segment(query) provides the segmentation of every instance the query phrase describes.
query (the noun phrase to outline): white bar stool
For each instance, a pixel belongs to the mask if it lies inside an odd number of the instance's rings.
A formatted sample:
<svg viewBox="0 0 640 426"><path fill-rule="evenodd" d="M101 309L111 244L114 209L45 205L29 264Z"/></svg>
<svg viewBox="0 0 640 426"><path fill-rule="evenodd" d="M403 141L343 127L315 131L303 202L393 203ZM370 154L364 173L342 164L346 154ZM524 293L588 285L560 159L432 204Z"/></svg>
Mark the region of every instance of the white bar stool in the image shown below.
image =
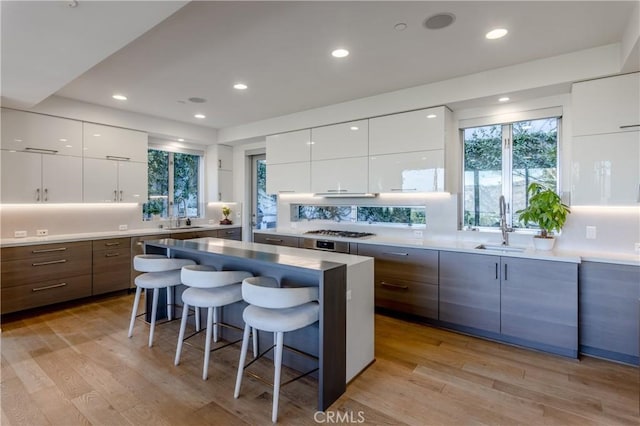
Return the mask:
<svg viewBox="0 0 640 426"><path fill-rule="evenodd" d="M238 398L240 391L244 369L270 350L275 347L274 361L275 367L273 387L272 423L277 421L282 359L284 345L283 341L284 333L300 329L317 322L319 318L319 287L281 287L276 279L269 277L255 277L245 279L242 284L242 297L250 305L242 312L245 325L234 397ZM275 333L275 345L245 366L246 355L251 328ZM318 370L316 368L286 382L282 386ZM317 358L294 349L298 353Z"/></svg>
<svg viewBox="0 0 640 426"><path fill-rule="evenodd" d="M211 345L212 333L214 342L218 342L218 325L241 330L234 326L220 322L218 318L218 309L242 300L241 282L246 278L253 277L253 273L242 271L216 271L214 267L203 265L191 265L181 268L181 280L183 284L189 287L182 293L183 311L174 364L179 365L182 350L183 342L196 335L199 331L185 338L184 336L186 328L189 307L195 307L197 312L199 308L207 308L206 336L202 377L205 381L208 376L208 369L210 353L236 343L242 340L233 341L212 350ZM257 351L257 337L254 332L254 355Z"/></svg>
<svg viewBox="0 0 640 426"><path fill-rule="evenodd" d="M181 284L180 275L180 271L183 266L196 264L193 260L187 259L169 258L163 255L138 255L134 257L134 269L144 273L135 278L136 290L132 311L128 337L132 337L136 317L142 288L143 289L153 289L152 309L148 347L152 347L155 329L159 290L165 288L167 289L167 303L168 319L171 320L171 310L170 308L173 304L173 293L171 287Z"/></svg>

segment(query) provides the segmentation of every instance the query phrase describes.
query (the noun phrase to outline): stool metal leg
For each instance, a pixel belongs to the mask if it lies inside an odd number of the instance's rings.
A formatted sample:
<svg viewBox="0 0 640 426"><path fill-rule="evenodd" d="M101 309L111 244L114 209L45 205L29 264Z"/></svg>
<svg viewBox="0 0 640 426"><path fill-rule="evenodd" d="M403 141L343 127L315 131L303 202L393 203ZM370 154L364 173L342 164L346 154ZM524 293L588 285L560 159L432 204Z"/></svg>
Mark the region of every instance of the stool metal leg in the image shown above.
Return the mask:
<svg viewBox="0 0 640 426"><path fill-rule="evenodd" d="M183 344L184 336L186 328L188 315L189 311L189 305L183 302L183 307L182 316L179 334L177 345L175 358L174 365L179 365Z"/></svg>
<svg viewBox="0 0 640 426"><path fill-rule="evenodd" d="M258 330L254 328L251 329L251 330L253 341L253 356L255 359L258 355Z"/></svg>
<svg viewBox="0 0 640 426"><path fill-rule="evenodd" d="M243 336L243 341L241 350L236 383L234 394L234 398L238 398L239 396L241 386L244 367L246 359L246 353L248 349L249 340L251 328L248 324L245 325Z"/></svg>
<svg viewBox="0 0 640 426"><path fill-rule="evenodd" d="M200 331L200 312L199 307L195 307L194 309L195 313L195 323L196 331Z"/></svg>
<svg viewBox="0 0 640 426"><path fill-rule="evenodd" d="M130 338L132 337L133 331L134 326L141 294L141 287L137 286L132 309L132 312L128 336Z"/></svg>
<svg viewBox="0 0 640 426"><path fill-rule="evenodd" d="M214 342L218 342L218 308L214 306L213 311L213 336Z"/></svg>
<svg viewBox="0 0 640 426"><path fill-rule="evenodd" d="M159 293L159 289L153 289L152 309L152 313L150 327L149 342L147 346L152 347L155 328L156 321L157 309Z"/></svg>
<svg viewBox="0 0 640 426"><path fill-rule="evenodd" d="M214 308L209 307L207 311L206 337L205 346L204 356L203 375L202 373L203 380L206 380L208 375L208 369L211 347L212 330L213 324L213 320Z"/></svg>
<svg viewBox="0 0 640 426"><path fill-rule="evenodd" d="M275 362L274 385L273 397L272 418L272 422L277 423L278 407L280 386L281 372L282 361L283 351L283 332L277 332L276 335Z"/></svg>
<svg viewBox="0 0 640 426"><path fill-rule="evenodd" d="M172 319L173 297L173 289L172 287L168 287L166 288L167 298L167 315L168 321L171 321Z"/></svg>

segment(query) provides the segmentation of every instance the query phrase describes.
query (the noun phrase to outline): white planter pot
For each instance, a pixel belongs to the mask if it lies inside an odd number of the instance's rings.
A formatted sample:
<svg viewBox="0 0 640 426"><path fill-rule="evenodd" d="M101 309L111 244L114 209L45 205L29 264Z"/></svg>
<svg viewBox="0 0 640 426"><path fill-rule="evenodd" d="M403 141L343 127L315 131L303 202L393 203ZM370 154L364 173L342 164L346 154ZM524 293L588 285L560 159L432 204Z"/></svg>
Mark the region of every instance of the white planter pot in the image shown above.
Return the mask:
<svg viewBox="0 0 640 426"><path fill-rule="evenodd" d="M555 242L555 237L543 238L536 236L533 239L535 249L538 250L543 251L547 251L552 250Z"/></svg>

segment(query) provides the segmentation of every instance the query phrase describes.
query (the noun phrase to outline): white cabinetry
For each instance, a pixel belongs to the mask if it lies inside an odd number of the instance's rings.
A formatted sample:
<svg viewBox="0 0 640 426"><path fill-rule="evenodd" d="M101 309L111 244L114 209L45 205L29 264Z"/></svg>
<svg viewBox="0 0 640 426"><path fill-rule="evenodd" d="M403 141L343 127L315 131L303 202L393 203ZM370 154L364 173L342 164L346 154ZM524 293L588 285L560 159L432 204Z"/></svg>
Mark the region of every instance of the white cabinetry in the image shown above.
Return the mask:
<svg viewBox="0 0 640 426"><path fill-rule="evenodd" d="M369 137L368 128L368 120L360 120L351 122L314 128L311 131L311 160L314 161L343 158L360 157L366 157L368 154L368 141Z"/></svg>
<svg viewBox="0 0 640 426"><path fill-rule="evenodd" d="M84 158L84 186L83 193L85 202L104 203L124 202L131 203L143 203L147 201L148 179L147 164L125 161L118 161L89 158Z"/></svg>
<svg viewBox="0 0 640 426"><path fill-rule="evenodd" d="M640 131L574 137L572 169L572 205L638 205L640 194Z"/></svg>
<svg viewBox="0 0 640 426"><path fill-rule="evenodd" d="M577 83L573 85L572 90L573 135L578 136L628 131L640 130L640 73L634 73L613 77Z"/></svg>
<svg viewBox="0 0 640 426"><path fill-rule="evenodd" d="M435 150L406 153L379 155L373 155L369 157L369 191L378 193L391 192L433 192L444 191L444 150Z"/></svg>
<svg viewBox="0 0 640 426"><path fill-rule="evenodd" d="M312 170L311 179L311 192L315 193L330 194L353 194L368 193L368 187L367 173L368 169L368 161L367 157L355 157L353 158L336 159L317 161L313 161L311 165Z"/></svg>
<svg viewBox="0 0 640 426"><path fill-rule="evenodd" d="M233 148L225 145L218 145L218 173L217 171L218 182L217 201L225 201L229 202L233 201Z"/></svg>
<svg viewBox="0 0 640 426"><path fill-rule="evenodd" d="M309 129L291 132L266 137L267 155L267 191L270 195L282 192L294 192L307 193L311 191L310 180L311 167L310 163L311 153L311 133Z"/></svg>
<svg viewBox="0 0 640 426"><path fill-rule="evenodd" d="M369 120L369 155L375 155L432 150L443 150L445 146L445 128L447 109L443 106L373 118Z"/></svg>
<svg viewBox="0 0 640 426"><path fill-rule="evenodd" d="M96 124L90 123L83 123L84 147L84 157L118 160L122 160L147 163L148 157L148 137L146 133L138 131Z"/></svg>

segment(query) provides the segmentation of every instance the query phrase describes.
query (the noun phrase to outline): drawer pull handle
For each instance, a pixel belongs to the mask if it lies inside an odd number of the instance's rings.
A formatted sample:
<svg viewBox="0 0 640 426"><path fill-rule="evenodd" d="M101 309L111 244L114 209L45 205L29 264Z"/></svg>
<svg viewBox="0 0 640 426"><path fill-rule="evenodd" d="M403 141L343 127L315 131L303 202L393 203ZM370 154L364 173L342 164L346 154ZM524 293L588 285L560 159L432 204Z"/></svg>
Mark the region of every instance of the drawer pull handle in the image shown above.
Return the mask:
<svg viewBox="0 0 640 426"><path fill-rule="evenodd" d="M43 249L36 250L32 250L32 252L33 254L44 253L56 252L65 251L67 250L66 247L62 247L62 248Z"/></svg>
<svg viewBox="0 0 640 426"><path fill-rule="evenodd" d="M119 253L107 253L106 252L105 257L115 257L119 256Z"/></svg>
<svg viewBox="0 0 640 426"><path fill-rule="evenodd" d="M635 124L631 125L624 125L618 127L621 129L637 127L640 127L640 124Z"/></svg>
<svg viewBox="0 0 640 426"><path fill-rule="evenodd" d="M398 256L407 256L410 254L403 252L383 252L383 254Z"/></svg>
<svg viewBox="0 0 640 426"><path fill-rule="evenodd" d="M394 192L411 192L409 191L416 192L417 190L417 188L405 188L407 189L401 188L391 188L391 191Z"/></svg>
<svg viewBox="0 0 640 426"><path fill-rule="evenodd" d="M105 246L109 247L121 245L120 244L119 242L112 242L110 243L105 243Z"/></svg>
<svg viewBox="0 0 640 426"><path fill-rule="evenodd" d="M269 238L264 239L267 241L274 242L283 242L283 240L281 239Z"/></svg>
<svg viewBox="0 0 640 426"><path fill-rule="evenodd" d="M129 161L130 159L130 157L116 156L107 155L106 158L110 160L123 161Z"/></svg>
<svg viewBox="0 0 640 426"><path fill-rule="evenodd" d="M67 285L67 283L63 283L65 282L57 284L43 287L35 288L33 288L32 291L33 292L41 291L51 289L63 287Z"/></svg>
<svg viewBox="0 0 640 426"><path fill-rule="evenodd" d="M384 288L385 287L402 290L408 290L409 288L409 287L405 285L401 285L384 282L381 282L381 284Z"/></svg>
<svg viewBox="0 0 640 426"><path fill-rule="evenodd" d="M141 246L145 245L144 244L144 242L142 241L140 241L136 243L136 245Z"/></svg>
<svg viewBox="0 0 640 426"><path fill-rule="evenodd" d="M343 193L350 192L346 189L327 189L327 192L330 193Z"/></svg>
<svg viewBox="0 0 640 426"><path fill-rule="evenodd" d="M58 153L58 150L48 149L33 147L25 147L25 151L31 151L45 153L54 154Z"/></svg>
<svg viewBox="0 0 640 426"><path fill-rule="evenodd" d="M228 235L231 235L235 233L234 231L226 231L227 236Z"/></svg>
<svg viewBox="0 0 640 426"><path fill-rule="evenodd" d="M67 261L66 259L62 259L60 260L59 260L43 262L32 263L32 266L44 266L48 265L66 263Z"/></svg>

